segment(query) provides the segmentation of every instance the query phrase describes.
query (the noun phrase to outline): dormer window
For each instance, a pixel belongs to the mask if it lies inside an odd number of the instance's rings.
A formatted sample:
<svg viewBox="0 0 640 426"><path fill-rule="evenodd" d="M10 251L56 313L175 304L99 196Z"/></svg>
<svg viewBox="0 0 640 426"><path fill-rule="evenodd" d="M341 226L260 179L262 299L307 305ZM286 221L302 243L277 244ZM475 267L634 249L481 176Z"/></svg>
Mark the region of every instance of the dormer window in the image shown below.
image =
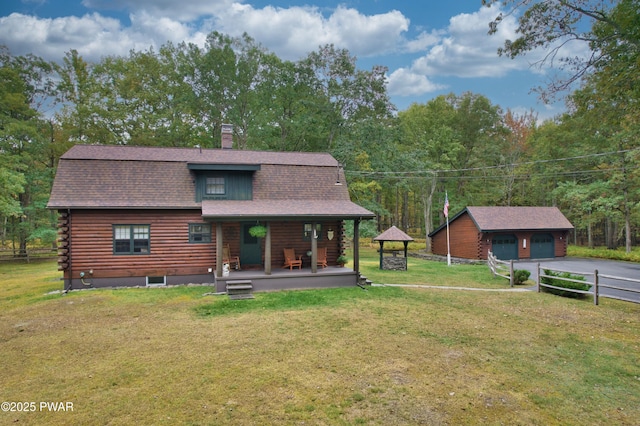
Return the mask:
<svg viewBox="0 0 640 426"><path fill-rule="evenodd" d="M194 174L196 188L195 201L200 202L204 200L251 200L253 196L253 179L254 173L260 170L260 165L242 164L221 164L189 163L188 167Z"/></svg>
<svg viewBox="0 0 640 426"><path fill-rule="evenodd" d="M216 196L225 195L226 191L225 190L225 177L206 177L205 195L211 195Z"/></svg>

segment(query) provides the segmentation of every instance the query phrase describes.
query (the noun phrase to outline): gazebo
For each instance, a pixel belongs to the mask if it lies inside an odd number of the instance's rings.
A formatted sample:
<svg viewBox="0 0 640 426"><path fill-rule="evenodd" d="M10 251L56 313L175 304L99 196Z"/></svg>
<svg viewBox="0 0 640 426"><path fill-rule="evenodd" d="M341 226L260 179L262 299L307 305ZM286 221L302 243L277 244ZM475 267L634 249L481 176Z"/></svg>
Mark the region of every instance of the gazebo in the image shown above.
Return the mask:
<svg viewBox="0 0 640 426"><path fill-rule="evenodd" d="M395 226L393 226L374 238L374 241L378 241L380 245L380 269L387 270L407 270L407 252L408 242L415 240ZM392 251L392 256L384 257L384 241L400 241L404 243L404 257L398 257L398 251Z"/></svg>

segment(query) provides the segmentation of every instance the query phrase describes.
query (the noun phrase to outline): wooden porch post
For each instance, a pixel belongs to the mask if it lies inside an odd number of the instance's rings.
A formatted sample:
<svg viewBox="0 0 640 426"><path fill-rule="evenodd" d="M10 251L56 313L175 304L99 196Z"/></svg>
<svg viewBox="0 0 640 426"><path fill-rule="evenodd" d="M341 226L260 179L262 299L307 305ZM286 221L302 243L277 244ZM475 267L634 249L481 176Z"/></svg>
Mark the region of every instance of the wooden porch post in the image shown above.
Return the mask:
<svg viewBox="0 0 640 426"><path fill-rule="evenodd" d="M272 271L271 259L272 255L271 250L271 231L270 222L266 222L267 233L265 239L265 262L264 271L266 275L271 275Z"/></svg>
<svg viewBox="0 0 640 426"><path fill-rule="evenodd" d="M355 219L354 222L354 247L353 251L354 261L354 271L358 273L359 275L359 227L360 219Z"/></svg>
<svg viewBox="0 0 640 426"><path fill-rule="evenodd" d="M223 266L222 264L223 242L222 222L218 221L216 224L216 276L220 278L223 274L222 273Z"/></svg>
<svg viewBox="0 0 640 426"><path fill-rule="evenodd" d="M312 251L311 260L311 273L317 273L317 240L319 236L317 234L317 223L312 221L311 240L311 253Z"/></svg>

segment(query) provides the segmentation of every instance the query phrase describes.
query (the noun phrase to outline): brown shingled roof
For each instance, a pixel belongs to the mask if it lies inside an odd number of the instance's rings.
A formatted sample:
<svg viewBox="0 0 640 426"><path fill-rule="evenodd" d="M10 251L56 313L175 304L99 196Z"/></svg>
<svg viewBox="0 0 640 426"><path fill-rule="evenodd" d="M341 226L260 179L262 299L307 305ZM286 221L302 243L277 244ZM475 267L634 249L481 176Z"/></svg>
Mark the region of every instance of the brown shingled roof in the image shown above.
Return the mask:
<svg viewBox="0 0 640 426"><path fill-rule="evenodd" d="M264 217L293 218L310 218L314 217L331 218L372 218L372 213L356 204L346 200L324 200L291 199L287 200L203 200L202 205L202 218L217 219L240 219L245 220Z"/></svg>
<svg viewBox="0 0 640 426"><path fill-rule="evenodd" d="M63 159L92 160L107 160L154 161L217 164L270 164L293 165L329 166L338 167L338 162L328 153L289 152L253 151L226 149L174 148L164 147L148 147L113 145L75 145L60 158Z"/></svg>
<svg viewBox="0 0 640 426"><path fill-rule="evenodd" d="M543 230L562 229L564 230L573 229L573 226L557 207L483 207L471 206L466 209L480 231L525 230Z"/></svg>
<svg viewBox="0 0 640 426"><path fill-rule="evenodd" d="M53 208L198 208L199 204L195 202L193 177L185 165L180 163L125 161L60 159L52 189L48 207Z"/></svg>
<svg viewBox="0 0 640 426"><path fill-rule="evenodd" d="M473 221L480 232L525 231L536 231L569 230L575 228L557 207L523 207L501 206L469 206L459 212L449 220L449 224L464 214L468 214ZM429 234L430 238L445 228L447 224L443 224L435 230Z"/></svg>
<svg viewBox="0 0 640 426"><path fill-rule="evenodd" d="M338 169L338 163L331 155L323 153L295 153L197 149L118 146L76 145L61 157L54 182L48 207L57 209L76 208L139 208L162 209L202 208L203 216L210 218L277 216L281 217L316 216L343 218L370 218L375 215L351 201L343 172ZM189 164L206 164L260 165L253 173L253 200L245 201L221 200L211 200L195 203L195 172L189 169ZM341 184L336 186L338 175Z"/></svg>
<svg viewBox="0 0 640 426"><path fill-rule="evenodd" d="M388 229L373 239L376 241L413 241L414 239L399 229L395 226Z"/></svg>

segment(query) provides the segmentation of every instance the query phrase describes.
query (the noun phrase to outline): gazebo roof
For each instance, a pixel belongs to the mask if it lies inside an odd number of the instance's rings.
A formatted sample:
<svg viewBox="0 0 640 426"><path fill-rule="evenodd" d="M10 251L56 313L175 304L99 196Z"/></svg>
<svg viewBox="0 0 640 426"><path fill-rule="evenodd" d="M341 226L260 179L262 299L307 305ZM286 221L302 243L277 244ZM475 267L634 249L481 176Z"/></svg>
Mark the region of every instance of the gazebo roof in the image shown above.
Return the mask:
<svg viewBox="0 0 640 426"><path fill-rule="evenodd" d="M399 229L395 226L391 227L376 237L375 236L374 241L414 241L414 239Z"/></svg>

